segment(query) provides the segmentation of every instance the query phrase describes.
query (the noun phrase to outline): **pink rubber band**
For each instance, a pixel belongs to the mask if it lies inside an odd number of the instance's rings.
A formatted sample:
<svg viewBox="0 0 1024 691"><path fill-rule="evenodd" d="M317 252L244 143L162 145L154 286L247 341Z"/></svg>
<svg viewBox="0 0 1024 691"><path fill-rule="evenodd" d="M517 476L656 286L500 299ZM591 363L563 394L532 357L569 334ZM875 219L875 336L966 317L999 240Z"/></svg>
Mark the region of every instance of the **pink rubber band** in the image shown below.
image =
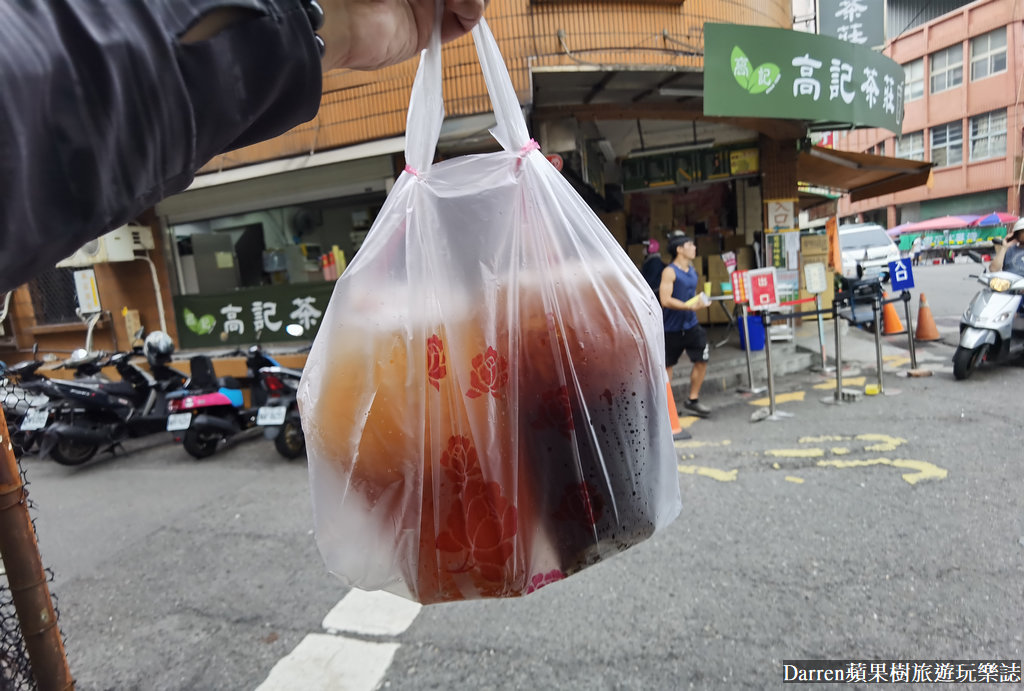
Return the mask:
<svg viewBox="0 0 1024 691"><path fill-rule="evenodd" d="M418 177L419 175L418 171L417 171L409 165L407 164L404 168L405 172L407 172L413 175Z"/></svg>
<svg viewBox="0 0 1024 691"><path fill-rule="evenodd" d="M519 153L519 157L523 157L529 153L534 150L540 150L540 145L535 139L531 139L527 144L522 147Z"/></svg>

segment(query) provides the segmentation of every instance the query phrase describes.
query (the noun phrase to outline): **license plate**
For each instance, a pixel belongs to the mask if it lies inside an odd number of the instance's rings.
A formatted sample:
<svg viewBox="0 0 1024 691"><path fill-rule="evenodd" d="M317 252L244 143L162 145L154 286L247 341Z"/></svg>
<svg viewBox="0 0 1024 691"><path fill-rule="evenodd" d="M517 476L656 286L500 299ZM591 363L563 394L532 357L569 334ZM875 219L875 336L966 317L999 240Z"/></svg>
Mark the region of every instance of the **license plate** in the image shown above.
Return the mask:
<svg viewBox="0 0 1024 691"><path fill-rule="evenodd" d="M283 424L286 418L287 410L287 406L263 406L258 409L257 416L257 425L262 426L278 426Z"/></svg>
<svg viewBox="0 0 1024 691"><path fill-rule="evenodd" d="M48 420L49 414L46 409L34 408L30 408L26 413L21 425L21 429L27 431L38 430L45 427Z"/></svg>
<svg viewBox="0 0 1024 691"><path fill-rule="evenodd" d="M168 416L166 430L169 431L177 431L187 429L190 427L192 417L192 413L176 413Z"/></svg>

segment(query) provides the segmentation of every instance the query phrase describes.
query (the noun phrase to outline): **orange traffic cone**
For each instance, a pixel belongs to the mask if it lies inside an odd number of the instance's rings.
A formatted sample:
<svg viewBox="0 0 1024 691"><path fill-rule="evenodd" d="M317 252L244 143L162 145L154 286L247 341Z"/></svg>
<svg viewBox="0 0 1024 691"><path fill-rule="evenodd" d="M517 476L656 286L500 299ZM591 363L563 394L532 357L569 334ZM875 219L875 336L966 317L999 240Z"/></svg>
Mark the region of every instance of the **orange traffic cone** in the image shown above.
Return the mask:
<svg viewBox="0 0 1024 691"><path fill-rule="evenodd" d="M692 438L690 434L683 430L678 414L677 408L671 386L671 382L667 382L667 395L669 412L671 427L674 439L687 439Z"/></svg>
<svg viewBox="0 0 1024 691"><path fill-rule="evenodd" d="M884 326L883 332L885 335L900 334L905 333L905 329L897 313L893 303L888 303L883 306ZM883 299L888 300L887 294L883 292Z"/></svg>
<svg viewBox="0 0 1024 691"><path fill-rule="evenodd" d="M932 313L928 304L924 293L921 293L915 336L915 340L925 342L940 340L940 336L935 323Z"/></svg>

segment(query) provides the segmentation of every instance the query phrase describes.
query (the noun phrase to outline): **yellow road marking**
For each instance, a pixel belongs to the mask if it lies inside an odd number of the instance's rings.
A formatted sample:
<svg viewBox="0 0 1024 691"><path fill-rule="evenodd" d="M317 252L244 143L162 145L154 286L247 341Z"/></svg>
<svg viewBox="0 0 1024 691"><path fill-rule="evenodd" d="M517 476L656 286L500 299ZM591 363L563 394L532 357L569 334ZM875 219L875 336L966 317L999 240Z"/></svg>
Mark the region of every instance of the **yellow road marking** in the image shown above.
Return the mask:
<svg viewBox="0 0 1024 691"><path fill-rule="evenodd" d="M673 442L675 447L679 449L697 448L711 446L729 446L732 441L724 440L719 442L713 441L687 440Z"/></svg>
<svg viewBox="0 0 1024 691"><path fill-rule="evenodd" d="M819 443L831 441L842 441L851 439L851 436L828 435L823 436L811 437L803 437L798 439L798 443L804 444L805 443Z"/></svg>
<svg viewBox="0 0 1024 691"><path fill-rule="evenodd" d="M892 368L898 368L910 363L911 362L911 358L903 356L895 356L885 364Z"/></svg>
<svg viewBox="0 0 1024 691"><path fill-rule="evenodd" d="M895 449L899 446L906 443L906 439L884 434L869 434L859 434L854 438L860 441L874 441L879 443L864 447L866 451L891 451Z"/></svg>
<svg viewBox="0 0 1024 691"><path fill-rule="evenodd" d="M765 451L766 455L777 457L794 458L817 458L825 455L825 450L820 448L806 448L802 449L778 449Z"/></svg>
<svg viewBox="0 0 1024 691"><path fill-rule="evenodd" d="M830 452L834 455L845 455L850 453L850 449L845 447L833 447Z"/></svg>
<svg viewBox="0 0 1024 691"><path fill-rule="evenodd" d="M777 395L775 398L776 403L783 403L797 401L804 401L805 397L805 391L798 391ZM764 407L770 405L770 400L768 397L748 402L751 406Z"/></svg>
<svg viewBox="0 0 1024 691"><path fill-rule="evenodd" d="M735 469L726 471L714 468L691 465L685 465L679 464L678 471L682 473L693 474L711 478L721 482L731 482L737 480L738 469Z"/></svg>
<svg viewBox="0 0 1024 691"><path fill-rule="evenodd" d="M929 462L907 459L895 459L879 458L877 459L841 461L842 460L818 461L817 466L841 468L866 467L876 465L886 465L914 470L915 472L902 474L902 478L912 486L921 480L932 479L938 480L948 477L948 471Z"/></svg>
<svg viewBox="0 0 1024 691"><path fill-rule="evenodd" d="M866 377L862 376L856 377L844 377L842 381L844 386L863 386L866 381ZM831 389L835 389L836 383L834 379L831 381L815 385L814 388L824 390Z"/></svg>
<svg viewBox="0 0 1024 691"><path fill-rule="evenodd" d="M699 418L695 416L685 416L679 419L681 427L684 429L689 429Z"/></svg>
<svg viewBox="0 0 1024 691"><path fill-rule="evenodd" d="M805 481L801 478L793 476L786 476L784 480L797 484L803 484Z"/></svg>

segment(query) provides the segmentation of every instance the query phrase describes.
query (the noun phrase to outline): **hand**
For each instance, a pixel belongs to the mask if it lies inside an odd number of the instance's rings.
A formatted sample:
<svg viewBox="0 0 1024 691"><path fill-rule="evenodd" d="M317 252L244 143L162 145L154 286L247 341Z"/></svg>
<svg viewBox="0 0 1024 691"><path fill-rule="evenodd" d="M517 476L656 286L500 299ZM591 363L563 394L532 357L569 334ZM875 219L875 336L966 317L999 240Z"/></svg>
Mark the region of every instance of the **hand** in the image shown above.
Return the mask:
<svg viewBox="0 0 1024 691"><path fill-rule="evenodd" d="M325 24L318 33L325 40L326 52L323 62L324 71L339 68L371 70L399 63L416 55L427 46L433 27L437 0L320 0L325 14ZM470 31L480 20L490 0L444 0L445 6L441 34L442 43L452 40Z"/></svg>

